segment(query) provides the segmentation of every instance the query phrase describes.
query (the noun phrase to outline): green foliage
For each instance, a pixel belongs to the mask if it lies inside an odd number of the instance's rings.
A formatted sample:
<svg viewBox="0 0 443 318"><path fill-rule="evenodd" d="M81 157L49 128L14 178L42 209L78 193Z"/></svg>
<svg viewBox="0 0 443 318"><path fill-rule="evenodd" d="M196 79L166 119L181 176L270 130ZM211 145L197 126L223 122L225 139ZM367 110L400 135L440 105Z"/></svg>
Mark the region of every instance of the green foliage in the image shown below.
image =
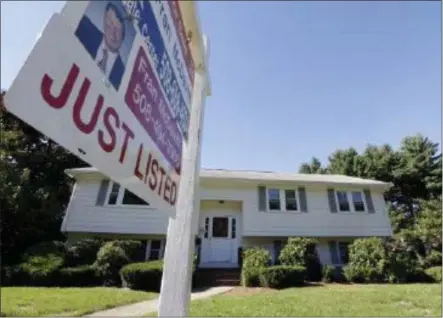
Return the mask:
<svg viewBox="0 0 443 318"><path fill-rule="evenodd" d="M316 245L317 241L310 238L295 237L293 238L289 238L287 243L281 251L279 258L281 264L284 265L290 265L288 266L297 265L304 266L307 270L307 279L310 281L320 281L322 277L322 267L317 254L316 249Z"/></svg>
<svg viewBox="0 0 443 318"><path fill-rule="evenodd" d="M383 241L378 238L369 238L365 239L356 239L349 247L349 263L343 269L344 275L348 281L353 282L361 283L376 282L380 282L384 281L388 262L386 250Z"/></svg>
<svg viewBox="0 0 443 318"><path fill-rule="evenodd" d="M261 286L271 288L285 288L303 285L306 277L306 268L302 266L296 266L280 265L278 266L273 266L262 269L259 275L260 282Z"/></svg>
<svg viewBox="0 0 443 318"><path fill-rule="evenodd" d="M442 265L442 253L438 251L434 250L431 250L425 259L425 267L428 268Z"/></svg>
<svg viewBox="0 0 443 318"><path fill-rule="evenodd" d="M433 267L426 269L426 275L430 277L434 283L435 282L441 283L442 281L442 266L435 266L437 267Z"/></svg>
<svg viewBox="0 0 443 318"><path fill-rule="evenodd" d="M102 246L97 254L97 258L93 266L97 269L98 274L102 277L105 285L108 286L121 286L121 281L119 272L122 267L130 262L128 257L122 248L115 246L112 242L108 242Z"/></svg>
<svg viewBox="0 0 443 318"><path fill-rule="evenodd" d="M26 249L22 257L25 260L31 257L36 256L54 255L56 256L65 257L66 253L66 249L64 243L60 241L47 241L45 242L41 242L34 245Z"/></svg>
<svg viewBox="0 0 443 318"><path fill-rule="evenodd" d="M154 291L160 291L162 274L163 270L163 260L157 260L159 261L144 262L128 264L121 269L120 273L124 287L128 287L135 290Z"/></svg>
<svg viewBox="0 0 443 318"><path fill-rule="evenodd" d="M266 249L260 248L248 248L243 251L243 263L241 277L242 285L249 287L260 286L259 275L262 269L269 265L271 261L271 257L270 253Z"/></svg>
<svg viewBox="0 0 443 318"><path fill-rule="evenodd" d="M101 247L104 243L104 240L91 238L86 238L76 242L71 246L67 249L66 262L67 266L72 267L76 267L82 265L90 265L94 263L97 257L97 254Z"/></svg>
<svg viewBox="0 0 443 318"><path fill-rule="evenodd" d="M328 283L334 282L335 280L335 270L334 266L330 265L324 265L323 268L322 278L323 282Z"/></svg>
<svg viewBox="0 0 443 318"><path fill-rule="evenodd" d="M12 283L15 285L40 286L54 286L56 283L58 273L62 266L64 261L62 257L53 254L49 254L44 256L28 256L26 261L13 268Z"/></svg>
<svg viewBox="0 0 443 318"><path fill-rule="evenodd" d="M131 262L139 262L144 260L144 251L140 254L141 244L142 246L141 241L133 240L117 240L109 242L114 246L116 246L122 248L125 253L128 257Z"/></svg>
<svg viewBox="0 0 443 318"><path fill-rule="evenodd" d="M98 286L102 285L102 280L95 267L91 265L82 265L84 266L73 267L69 267L61 269L59 273L57 278L58 286L69 287L79 287Z"/></svg>

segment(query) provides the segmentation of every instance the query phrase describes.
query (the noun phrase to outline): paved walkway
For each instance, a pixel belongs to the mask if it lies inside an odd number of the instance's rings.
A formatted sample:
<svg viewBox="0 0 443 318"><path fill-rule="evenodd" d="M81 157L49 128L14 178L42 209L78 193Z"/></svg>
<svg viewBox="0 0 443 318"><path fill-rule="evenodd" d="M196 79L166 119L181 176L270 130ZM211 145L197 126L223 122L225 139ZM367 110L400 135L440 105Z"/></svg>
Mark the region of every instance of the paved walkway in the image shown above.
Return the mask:
<svg viewBox="0 0 443 318"><path fill-rule="evenodd" d="M122 306L107 310L101 311L88 315L86 317L95 316L122 316L131 317L142 316L148 313L156 312L158 308L158 299L154 299L133 304L127 305ZM207 289L196 291L191 294L191 300L206 298L229 291L234 287L227 287L221 286L219 287L212 287Z"/></svg>

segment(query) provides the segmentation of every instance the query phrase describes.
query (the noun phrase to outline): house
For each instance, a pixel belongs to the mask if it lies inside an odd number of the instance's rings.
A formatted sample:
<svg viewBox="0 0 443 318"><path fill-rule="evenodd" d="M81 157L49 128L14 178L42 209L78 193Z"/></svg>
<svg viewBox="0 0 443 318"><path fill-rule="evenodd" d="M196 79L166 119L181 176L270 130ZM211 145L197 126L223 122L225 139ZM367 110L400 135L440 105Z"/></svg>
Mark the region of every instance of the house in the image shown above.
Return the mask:
<svg viewBox="0 0 443 318"><path fill-rule="evenodd" d="M202 169L200 175L200 212L198 225L194 229L196 236L200 238L200 268L233 268L238 267L240 247L244 248L256 246L265 248L270 251L274 261L287 238L297 236L316 238L319 242L316 247L321 263L339 266L347 262L347 247L352 240L362 237L387 237L393 234L383 194L390 185L383 182L339 175L318 175L249 171L212 170ZM163 258L168 222L168 216L110 180L94 168L80 168L65 171L76 180L61 229L68 236L68 243L85 237L128 238L141 240L147 260Z"/></svg>

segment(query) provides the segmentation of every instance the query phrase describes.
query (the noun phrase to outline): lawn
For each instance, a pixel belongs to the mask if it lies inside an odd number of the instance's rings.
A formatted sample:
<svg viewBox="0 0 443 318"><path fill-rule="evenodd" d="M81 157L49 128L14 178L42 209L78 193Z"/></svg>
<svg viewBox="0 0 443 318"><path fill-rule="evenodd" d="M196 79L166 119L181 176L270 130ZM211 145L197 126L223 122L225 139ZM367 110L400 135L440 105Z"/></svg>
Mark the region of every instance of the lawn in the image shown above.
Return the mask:
<svg viewBox="0 0 443 318"><path fill-rule="evenodd" d="M1 289L1 316L79 316L105 309L116 307L118 306L156 298L158 294L113 288L55 288L21 287L6 287Z"/></svg>
<svg viewBox="0 0 443 318"><path fill-rule="evenodd" d="M196 300L191 303L190 316L197 316L321 316L442 316L442 284L381 285L344 285L332 284L330 285L295 288L278 291L258 289L243 289L239 288L222 295L219 295L209 299ZM149 317L156 313L150 313Z"/></svg>

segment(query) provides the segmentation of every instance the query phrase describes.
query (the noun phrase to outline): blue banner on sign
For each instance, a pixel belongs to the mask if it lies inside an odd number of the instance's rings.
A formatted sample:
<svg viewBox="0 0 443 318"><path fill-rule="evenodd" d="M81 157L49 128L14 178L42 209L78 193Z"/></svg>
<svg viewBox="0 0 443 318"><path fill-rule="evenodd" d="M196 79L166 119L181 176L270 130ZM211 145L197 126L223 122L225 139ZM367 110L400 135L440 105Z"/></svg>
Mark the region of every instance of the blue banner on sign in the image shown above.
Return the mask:
<svg viewBox="0 0 443 318"><path fill-rule="evenodd" d="M168 54L157 22L153 10L149 1L136 1L136 4L132 3L124 2L127 6L128 11L134 16L139 16L138 25L139 31L147 45L150 54L153 60L154 66L158 74L162 86L166 94L167 100L173 111L180 128L186 140L189 120L189 113L188 106L185 102L183 97L175 74L171 65L171 59Z"/></svg>

